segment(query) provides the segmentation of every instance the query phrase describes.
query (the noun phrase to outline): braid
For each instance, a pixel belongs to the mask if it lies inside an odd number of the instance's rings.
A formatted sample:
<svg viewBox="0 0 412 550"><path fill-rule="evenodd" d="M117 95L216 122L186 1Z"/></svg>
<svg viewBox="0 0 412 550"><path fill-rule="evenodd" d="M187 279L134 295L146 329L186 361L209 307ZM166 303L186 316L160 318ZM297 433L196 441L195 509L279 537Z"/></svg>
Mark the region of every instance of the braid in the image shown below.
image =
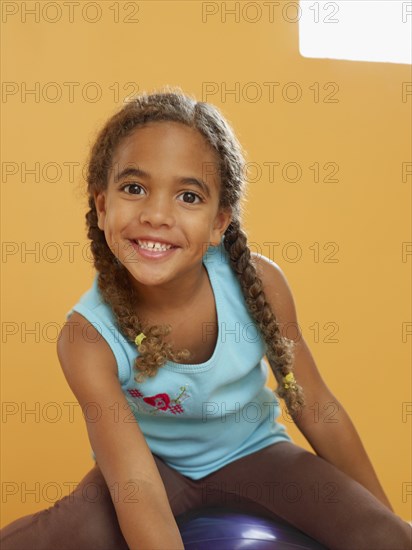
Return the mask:
<svg viewBox="0 0 412 550"><path fill-rule="evenodd" d="M250 250L247 243L247 238L238 221L234 221L229 226L225 234L224 245L229 254L232 266L240 283L242 291L250 313L258 325L267 345L267 351L266 355L278 384L276 394L285 401L289 411L292 415L299 412L304 403L303 389L297 384L293 384L286 390L284 386L284 377L292 373L294 341L283 336L280 332L276 318L265 296L262 286L262 281L258 276L254 264L252 263Z"/></svg>

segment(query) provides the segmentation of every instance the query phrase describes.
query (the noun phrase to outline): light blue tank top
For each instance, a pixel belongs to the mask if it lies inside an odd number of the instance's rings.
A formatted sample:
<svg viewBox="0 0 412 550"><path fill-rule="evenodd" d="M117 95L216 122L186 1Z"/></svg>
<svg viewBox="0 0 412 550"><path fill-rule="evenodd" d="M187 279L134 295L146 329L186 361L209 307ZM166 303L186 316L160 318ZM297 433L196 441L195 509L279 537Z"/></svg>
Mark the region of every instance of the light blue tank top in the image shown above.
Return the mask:
<svg viewBox="0 0 412 550"><path fill-rule="evenodd" d="M272 390L266 387L268 368L263 358L266 346L258 328L248 311L239 283L231 267L228 255L222 243L217 247L209 247L203 258L214 295L218 321L218 336L214 353L208 361L200 364L179 364L169 361L154 376L139 384L134 381L133 363L138 353L136 345L121 335L116 327L112 310L103 300L97 285L97 274L91 288L68 313L68 318L74 310L86 318L109 344L117 361L118 375L123 392L152 452L162 458L168 465L191 479L197 480L244 456L281 441L291 441L284 426L276 421L280 411L278 401Z"/></svg>

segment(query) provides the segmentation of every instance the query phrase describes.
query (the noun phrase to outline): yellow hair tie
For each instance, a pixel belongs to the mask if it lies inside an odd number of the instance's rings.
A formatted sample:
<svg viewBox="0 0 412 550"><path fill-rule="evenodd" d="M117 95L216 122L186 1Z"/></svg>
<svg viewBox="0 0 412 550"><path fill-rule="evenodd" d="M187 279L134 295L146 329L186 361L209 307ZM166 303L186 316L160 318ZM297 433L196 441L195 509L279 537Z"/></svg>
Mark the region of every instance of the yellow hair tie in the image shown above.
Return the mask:
<svg viewBox="0 0 412 550"><path fill-rule="evenodd" d="M141 346L139 345L141 344L143 339L147 337L143 334L145 333L141 333L137 336L136 335L135 341L135 343L137 346Z"/></svg>
<svg viewBox="0 0 412 550"><path fill-rule="evenodd" d="M293 373L291 372L284 377L283 378L284 384L284 388L287 389L292 388L296 385L296 381Z"/></svg>

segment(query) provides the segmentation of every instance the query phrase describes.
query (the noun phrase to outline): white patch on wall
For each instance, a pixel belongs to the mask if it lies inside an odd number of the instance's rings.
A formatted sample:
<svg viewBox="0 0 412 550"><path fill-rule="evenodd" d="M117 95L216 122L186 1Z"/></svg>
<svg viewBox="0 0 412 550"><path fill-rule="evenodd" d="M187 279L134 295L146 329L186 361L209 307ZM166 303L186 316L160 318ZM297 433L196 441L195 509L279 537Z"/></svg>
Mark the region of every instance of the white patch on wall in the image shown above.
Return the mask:
<svg viewBox="0 0 412 550"><path fill-rule="evenodd" d="M309 58L324 58L346 60L412 64L412 1L392 0L349 0L335 1L313 0L299 0L299 49L301 56Z"/></svg>

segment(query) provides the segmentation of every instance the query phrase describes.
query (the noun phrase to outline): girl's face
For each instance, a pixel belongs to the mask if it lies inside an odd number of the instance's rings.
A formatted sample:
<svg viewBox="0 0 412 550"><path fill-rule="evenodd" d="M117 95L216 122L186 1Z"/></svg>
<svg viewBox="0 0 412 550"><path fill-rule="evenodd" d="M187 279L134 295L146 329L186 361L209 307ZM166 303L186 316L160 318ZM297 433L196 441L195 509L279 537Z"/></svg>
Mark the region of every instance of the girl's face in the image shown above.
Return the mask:
<svg viewBox="0 0 412 550"><path fill-rule="evenodd" d="M175 282L183 275L198 268L209 245L218 245L231 220L230 212L218 210L220 184L218 156L198 131L176 122L154 122L137 129L120 143L115 152L106 190L95 194L99 228L104 231L107 243L115 255L138 283L149 286ZM167 243L166 250L152 250L153 243Z"/></svg>

